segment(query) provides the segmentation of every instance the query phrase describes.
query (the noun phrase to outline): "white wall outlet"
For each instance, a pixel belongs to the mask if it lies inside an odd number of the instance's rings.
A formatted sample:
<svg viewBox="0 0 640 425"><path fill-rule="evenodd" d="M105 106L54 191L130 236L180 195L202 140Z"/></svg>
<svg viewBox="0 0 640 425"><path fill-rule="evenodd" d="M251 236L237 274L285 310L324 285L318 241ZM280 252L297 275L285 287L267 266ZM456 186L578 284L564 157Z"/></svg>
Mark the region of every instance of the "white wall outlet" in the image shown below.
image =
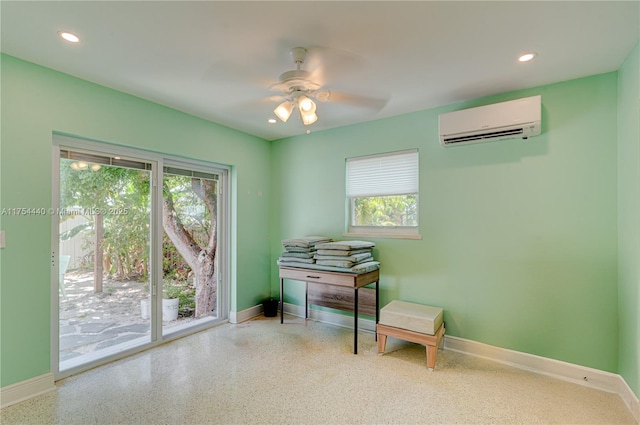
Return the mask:
<svg viewBox="0 0 640 425"><path fill-rule="evenodd" d="M0 230L0 248L5 248L5 232L4 230Z"/></svg>

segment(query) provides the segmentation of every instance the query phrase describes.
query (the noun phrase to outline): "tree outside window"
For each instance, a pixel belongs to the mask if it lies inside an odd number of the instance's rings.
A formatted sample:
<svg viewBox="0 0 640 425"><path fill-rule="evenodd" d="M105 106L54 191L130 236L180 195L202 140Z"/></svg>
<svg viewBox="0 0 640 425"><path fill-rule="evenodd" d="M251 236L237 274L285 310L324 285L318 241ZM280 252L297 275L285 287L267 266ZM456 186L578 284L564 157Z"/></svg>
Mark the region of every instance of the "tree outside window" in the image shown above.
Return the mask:
<svg viewBox="0 0 640 425"><path fill-rule="evenodd" d="M348 234L377 236L384 235L396 237L404 235L418 235L418 150L413 150L404 151L351 158L346 159L346 193L348 201L348 221L347 230Z"/></svg>

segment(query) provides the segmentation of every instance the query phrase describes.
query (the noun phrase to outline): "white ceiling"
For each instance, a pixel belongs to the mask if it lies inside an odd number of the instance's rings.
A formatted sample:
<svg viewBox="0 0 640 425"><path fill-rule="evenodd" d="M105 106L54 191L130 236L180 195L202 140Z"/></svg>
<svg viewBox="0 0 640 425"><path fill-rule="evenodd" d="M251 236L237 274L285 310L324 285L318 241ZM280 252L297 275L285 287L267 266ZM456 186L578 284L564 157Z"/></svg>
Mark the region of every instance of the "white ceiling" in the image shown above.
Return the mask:
<svg viewBox="0 0 640 425"><path fill-rule="evenodd" d="M356 106L350 103L318 102L318 122L309 127L314 131L387 117L508 91L557 82L617 70L639 39L639 1L529 1L442 1L361 1L231 2L207 1L0 1L1 26L1 52L51 68L271 140L306 132L299 119L267 124L278 101L269 98L279 93L269 89L281 73L295 68L288 51L295 46L306 46L311 54L303 67L318 74L325 88L339 94L381 100L376 108ZM56 36L59 30L72 31L81 37L80 44L72 45ZM515 58L524 51L536 51L539 55L532 63L520 64Z"/></svg>

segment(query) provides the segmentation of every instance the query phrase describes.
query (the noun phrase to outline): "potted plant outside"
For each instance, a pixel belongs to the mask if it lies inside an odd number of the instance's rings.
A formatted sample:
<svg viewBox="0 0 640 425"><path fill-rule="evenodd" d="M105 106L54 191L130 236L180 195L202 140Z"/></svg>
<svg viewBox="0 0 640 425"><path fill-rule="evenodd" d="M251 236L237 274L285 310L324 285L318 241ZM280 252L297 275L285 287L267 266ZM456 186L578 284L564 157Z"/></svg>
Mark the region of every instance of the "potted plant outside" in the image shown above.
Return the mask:
<svg viewBox="0 0 640 425"><path fill-rule="evenodd" d="M179 298L182 289L180 287L171 285L170 283L165 282L163 290L162 313L163 321L170 321L177 320L178 316L179 308Z"/></svg>

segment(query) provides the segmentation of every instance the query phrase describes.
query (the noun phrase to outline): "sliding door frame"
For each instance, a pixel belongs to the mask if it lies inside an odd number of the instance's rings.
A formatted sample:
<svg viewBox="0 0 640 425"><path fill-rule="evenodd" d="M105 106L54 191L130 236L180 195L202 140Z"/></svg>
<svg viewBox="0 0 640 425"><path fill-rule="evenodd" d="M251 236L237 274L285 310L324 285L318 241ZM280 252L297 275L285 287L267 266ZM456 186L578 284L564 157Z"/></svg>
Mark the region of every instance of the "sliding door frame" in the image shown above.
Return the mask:
<svg viewBox="0 0 640 425"><path fill-rule="evenodd" d="M201 319L197 324L163 335L162 322L159 322L158 336L163 342L175 339L207 328L214 324L228 321L230 300L229 287L230 266L229 255L229 233L230 223L229 219L230 205L228 196L229 188L228 167L223 167L202 161L164 157L160 162L161 167L158 179L158 193L156 197L157 203L156 209L160 215L159 220L162 220L162 185L164 177L164 168L169 167L218 175L218 200L217 223L216 227L218 240L217 245L217 304L217 318ZM158 256L156 263L159 268L156 274L162 277L162 234L163 230L161 225L156 252ZM156 303L158 309L162 307L162 297L157 297ZM223 226L217 226L222 222Z"/></svg>
<svg viewBox="0 0 640 425"><path fill-rule="evenodd" d="M51 213L51 274L50 278L51 302L50 328L51 368L55 381L60 379L162 344L169 341L224 323L228 322L230 303L230 283L231 269L230 248L231 208L229 195L231 191L230 167L216 163L199 160L194 160L90 140L60 133L53 133L52 160L52 211L60 211L60 148L97 154L135 158L151 164L151 221L150 244L151 314L150 341L144 344L130 347L88 363L61 371L59 369L59 343L60 339L59 316L60 299L58 278L59 264L59 216ZM164 230L162 224L162 194L163 170L165 166L185 168L219 175L219 188L217 225L218 237L218 298L218 313L216 318L167 335L163 337L162 325L162 239Z"/></svg>

